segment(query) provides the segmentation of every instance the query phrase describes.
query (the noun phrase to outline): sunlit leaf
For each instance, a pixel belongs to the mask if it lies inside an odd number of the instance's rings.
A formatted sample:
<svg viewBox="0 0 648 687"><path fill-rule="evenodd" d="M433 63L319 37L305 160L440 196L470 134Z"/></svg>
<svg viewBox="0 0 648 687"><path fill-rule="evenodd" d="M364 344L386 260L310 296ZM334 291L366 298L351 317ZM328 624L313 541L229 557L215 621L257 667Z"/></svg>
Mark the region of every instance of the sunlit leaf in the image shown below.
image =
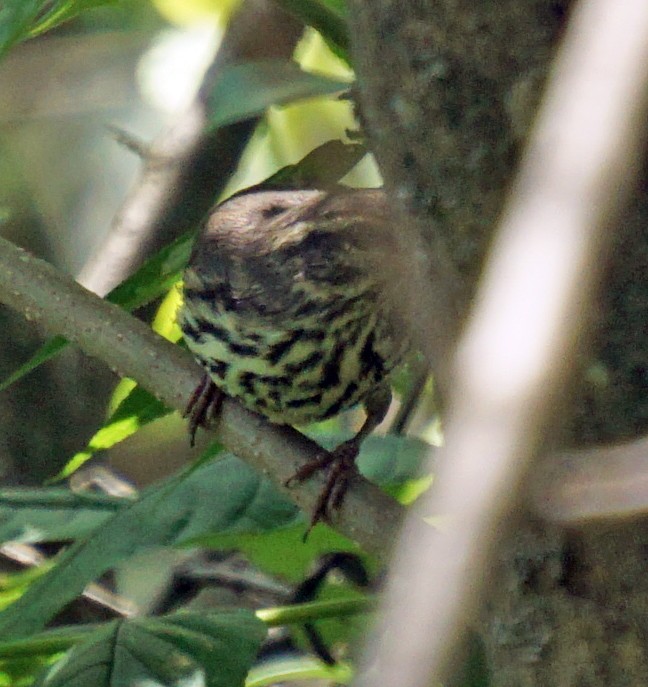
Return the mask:
<svg viewBox="0 0 648 687"><path fill-rule="evenodd" d="M333 52L349 64L349 54L350 43L345 10L347 4L328 0L279 0L279 4L288 12L306 24L316 29L323 37Z"/></svg>
<svg viewBox="0 0 648 687"><path fill-rule="evenodd" d="M136 386L120 404L103 427L96 432L89 442L86 448L73 456L53 480L59 480L69 477L97 452L108 449L132 435L144 425L172 412L169 408L142 387Z"/></svg>
<svg viewBox="0 0 648 687"><path fill-rule="evenodd" d="M112 290L105 299L129 311L139 308L152 302L164 294L180 280L183 271L189 259L195 233L188 233L182 235L160 250L150 258L131 276Z"/></svg>
<svg viewBox="0 0 648 687"><path fill-rule="evenodd" d="M111 448L135 433L142 427L173 412L150 393L125 377L118 384L113 395L113 409L108 419L100 429L92 436L85 449L74 455L54 479L54 481L67 478L99 451ZM182 336L175 319L176 311L181 300L179 290L171 289L167 294L152 323L152 329L169 340L176 341Z"/></svg>
<svg viewBox="0 0 648 687"><path fill-rule="evenodd" d="M360 554L361 550L357 544L320 522L311 532L305 542L303 537L309 524L301 517L293 526L278 528L270 532L216 533L209 533L198 538L192 543L217 549L228 549L235 548L243 553L256 566L270 574L279 576L290 581L297 582L303 578L315 560L331 551L348 551Z"/></svg>

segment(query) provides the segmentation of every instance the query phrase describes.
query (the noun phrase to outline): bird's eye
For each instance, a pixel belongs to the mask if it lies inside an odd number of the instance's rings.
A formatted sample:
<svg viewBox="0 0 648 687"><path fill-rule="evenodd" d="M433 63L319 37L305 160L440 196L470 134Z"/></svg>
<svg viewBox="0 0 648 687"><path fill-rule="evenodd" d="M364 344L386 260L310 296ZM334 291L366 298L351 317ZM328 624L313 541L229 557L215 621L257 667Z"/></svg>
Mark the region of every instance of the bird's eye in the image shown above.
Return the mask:
<svg viewBox="0 0 648 687"><path fill-rule="evenodd" d="M285 211L286 208L283 206L274 204L267 207L263 208L261 212L263 217L266 219L269 219L278 215Z"/></svg>

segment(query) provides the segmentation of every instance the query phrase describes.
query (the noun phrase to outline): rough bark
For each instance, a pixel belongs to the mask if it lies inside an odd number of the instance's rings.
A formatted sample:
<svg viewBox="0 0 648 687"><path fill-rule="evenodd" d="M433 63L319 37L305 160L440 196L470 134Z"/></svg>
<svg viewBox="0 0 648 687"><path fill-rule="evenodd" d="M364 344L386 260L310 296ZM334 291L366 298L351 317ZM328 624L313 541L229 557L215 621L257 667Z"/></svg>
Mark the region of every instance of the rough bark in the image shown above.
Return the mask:
<svg viewBox="0 0 648 687"><path fill-rule="evenodd" d="M572 3L537 0L474 3L469 0L443 0L433 3L416 0L355 0L352 21L362 114L388 188L405 215L415 219L426 241L437 279L455 278L455 284L433 285L432 293L451 293L456 299L446 326L457 332L469 306L495 225ZM484 616L483 629L496 685L645 685L648 674L645 566L645 522L636 521L567 531L529 520L503 549L499 574ZM562 424L546 443L582 446L639 436L648 426L648 343L645 332L648 315L648 174L646 170L617 233L600 288L595 329L582 363L578 384L569 393Z"/></svg>

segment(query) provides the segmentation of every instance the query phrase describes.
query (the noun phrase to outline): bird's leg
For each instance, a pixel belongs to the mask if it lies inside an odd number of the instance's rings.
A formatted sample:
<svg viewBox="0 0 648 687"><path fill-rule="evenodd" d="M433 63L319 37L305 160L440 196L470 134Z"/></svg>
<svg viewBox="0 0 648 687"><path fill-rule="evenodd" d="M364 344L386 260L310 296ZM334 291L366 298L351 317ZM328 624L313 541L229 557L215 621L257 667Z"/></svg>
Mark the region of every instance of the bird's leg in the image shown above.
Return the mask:
<svg viewBox="0 0 648 687"><path fill-rule="evenodd" d="M331 509L336 510L340 508L351 481L357 475L356 459L362 442L384 419L391 401L391 389L387 386L382 386L375 390L364 402L367 416L361 428L355 436L339 445L335 450L325 452L303 466L286 482L287 486L296 482L303 482L318 471L328 469L327 480L317 500L306 536L319 520L329 520Z"/></svg>
<svg viewBox="0 0 648 687"><path fill-rule="evenodd" d="M190 438L190 445L193 447L195 443L195 437L198 427L207 427L211 419L215 418L223 402L224 394L213 382L207 374L204 374L200 382L193 392L190 398L186 409L183 415L184 418L189 417L188 427Z"/></svg>

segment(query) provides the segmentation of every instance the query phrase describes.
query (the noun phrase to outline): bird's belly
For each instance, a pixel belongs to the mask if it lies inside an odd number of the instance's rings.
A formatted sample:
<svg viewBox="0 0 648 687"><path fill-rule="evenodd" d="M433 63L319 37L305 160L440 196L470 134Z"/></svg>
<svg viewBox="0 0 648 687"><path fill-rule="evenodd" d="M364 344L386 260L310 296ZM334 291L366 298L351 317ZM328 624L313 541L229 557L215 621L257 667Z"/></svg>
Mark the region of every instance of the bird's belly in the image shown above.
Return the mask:
<svg viewBox="0 0 648 687"><path fill-rule="evenodd" d="M253 329L245 319L232 312L208 313L185 306L181 312L180 320L188 347L201 363L217 386L230 396L238 399L247 407L280 424L304 424L328 418L358 403L381 382L399 360L386 358L375 350L376 322L372 315L346 322L338 328L326 328L313 319L309 327L281 328L261 327L257 322Z"/></svg>

